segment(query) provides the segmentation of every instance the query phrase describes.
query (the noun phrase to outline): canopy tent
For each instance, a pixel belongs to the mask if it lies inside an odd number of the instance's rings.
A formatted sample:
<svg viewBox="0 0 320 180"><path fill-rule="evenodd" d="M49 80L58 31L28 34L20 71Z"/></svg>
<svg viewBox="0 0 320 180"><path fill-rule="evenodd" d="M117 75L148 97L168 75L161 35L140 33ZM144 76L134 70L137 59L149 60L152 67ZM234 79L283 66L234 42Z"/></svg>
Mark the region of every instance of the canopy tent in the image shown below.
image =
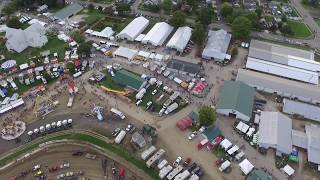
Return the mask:
<svg viewBox="0 0 320 180"><path fill-rule="evenodd" d="M27 63L23 63L25 64L22 64L19 66L20 70L23 70L28 68L29 67Z"/></svg>
<svg viewBox="0 0 320 180"><path fill-rule="evenodd" d="M237 129L243 133L246 133L248 131L249 127L249 126L241 121L240 121L238 125L236 126L236 130Z"/></svg>
<svg viewBox="0 0 320 180"><path fill-rule="evenodd" d="M164 56L165 55L157 54L156 55L154 59L157 61L162 61Z"/></svg>
<svg viewBox="0 0 320 180"><path fill-rule="evenodd" d="M177 122L176 125L180 130L184 130L192 125L192 121L191 117L187 116Z"/></svg>
<svg viewBox="0 0 320 180"><path fill-rule="evenodd" d="M127 26L116 36L121 39L126 39L130 41L134 41L147 27L149 24L149 20L145 18L142 16L136 18L127 25Z"/></svg>
<svg viewBox="0 0 320 180"><path fill-rule="evenodd" d="M288 176L292 176L293 175L295 171L292 167L287 164L287 165L282 168L282 169Z"/></svg>
<svg viewBox="0 0 320 180"><path fill-rule="evenodd" d="M165 22L157 22L152 28L146 35L141 42L145 44L149 43L153 45L154 46L161 46L168 37L173 30L174 28Z"/></svg>
<svg viewBox="0 0 320 180"><path fill-rule="evenodd" d="M139 42L143 41L142 40L145 36L145 34L140 34L135 40L135 41Z"/></svg>
<svg viewBox="0 0 320 180"><path fill-rule="evenodd" d="M234 145L234 146L226 152L230 155L231 155L240 149L239 148L237 145Z"/></svg>
<svg viewBox="0 0 320 180"><path fill-rule="evenodd" d="M127 58L129 60L133 59L138 52L139 51L131 49L124 47L120 46L114 53L115 56L118 56Z"/></svg>
<svg viewBox="0 0 320 180"><path fill-rule="evenodd" d="M190 27L186 26L182 27L179 27L167 44L166 47L173 48L171 49L176 49L177 51L182 52L185 48L189 41L191 37L191 33L192 29Z"/></svg>
<svg viewBox="0 0 320 180"><path fill-rule="evenodd" d="M249 137L251 137L254 132L255 132L255 128L249 128L248 132L245 134Z"/></svg>
<svg viewBox="0 0 320 180"><path fill-rule="evenodd" d="M252 171L254 167L248 159L244 159L241 163L239 163L240 168L242 172L246 175L247 175Z"/></svg>
<svg viewBox="0 0 320 180"><path fill-rule="evenodd" d="M224 139L220 144L224 149L225 150L229 149L232 145L232 144L228 139Z"/></svg>
<svg viewBox="0 0 320 180"><path fill-rule="evenodd" d="M146 59L149 58L149 57L151 53L144 51L139 51L138 54L138 56L140 56Z"/></svg>
<svg viewBox="0 0 320 180"><path fill-rule="evenodd" d="M1 68L4 69L9 69L15 66L16 66L16 60L9 60L5 61L5 62L1 64Z"/></svg>

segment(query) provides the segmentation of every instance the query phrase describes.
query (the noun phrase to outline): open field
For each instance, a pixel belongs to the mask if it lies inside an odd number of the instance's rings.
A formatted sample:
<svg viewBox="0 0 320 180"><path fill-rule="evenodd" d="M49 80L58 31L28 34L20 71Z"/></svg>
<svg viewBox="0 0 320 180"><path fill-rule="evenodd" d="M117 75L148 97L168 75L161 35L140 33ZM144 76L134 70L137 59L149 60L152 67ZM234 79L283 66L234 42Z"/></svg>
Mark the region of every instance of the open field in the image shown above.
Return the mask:
<svg viewBox="0 0 320 180"><path fill-rule="evenodd" d="M307 25L302 22L296 21L288 21L288 24L292 29L294 33L293 37L298 38L308 38L312 36L312 32L310 30Z"/></svg>
<svg viewBox="0 0 320 180"><path fill-rule="evenodd" d="M95 10L88 11L90 10L86 10L82 12L82 14L88 16L84 18L85 22L89 25L92 25L98 21L102 18L106 16L105 15L97 10L93 9Z"/></svg>

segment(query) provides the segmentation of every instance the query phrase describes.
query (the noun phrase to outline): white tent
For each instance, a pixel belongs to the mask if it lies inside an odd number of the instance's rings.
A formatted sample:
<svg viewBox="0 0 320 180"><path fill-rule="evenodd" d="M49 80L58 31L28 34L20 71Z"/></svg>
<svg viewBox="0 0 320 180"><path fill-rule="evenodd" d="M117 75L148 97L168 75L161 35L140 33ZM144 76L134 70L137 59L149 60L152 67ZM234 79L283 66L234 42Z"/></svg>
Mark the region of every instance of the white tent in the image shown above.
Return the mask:
<svg viewBox="0 0 320 180"><path fill-rule="evenodd" d="M286 166L281 169L289 176L292 176L293 175L295 171L292 167L287 164Z"/></svg>
<svg viewBox="0 0 320 180"><path fill-rule="evenodd" d="M145 34L140 34L135 40L135 41L139 42L143 41L142 40L145 36Z"/></svg>
<svg viewBox="0 0 320 180"><path fill-rule="evenodd" d="M149 20L141 16L136 18L125 27L117 36L118 38L122 39L126 39L130 41L134 41L145 29L149 24Z"/></svg>
<svg viewBox="0 0 320 180"><path fill-rule="evenodd" d="M151 53L144 51L139 51L138 56L144 57L145 58L149 58L149 57Z"/></svg>
<svg viewBox="0 0 320 180"><path fill-rule="evenodd" d="M161 46L168 37L173 30L173 27L168 24L165 22L158 22L160 23L156 23L152 28L146 35L143 39L142 42L142 43L146 44L149 43L155 46Z"/></svg>
<svg viewBox="0 0 320 180"><path fill-rule="evenodd" d="M230 155L231 155L240 149L239 148L237 145L235 145L226 152Z"/></svg>
<svg viewBox="0 0 320 180"><path fill-rule="evenodd" d="M249 128L248 132L245 134L249 137L251 137L254 132L255 132L255 128Z"/></svg>
<svg viewBox="0 0 320 180"><path fill-rule="evenodd" d="M19 66L20 70L23 70L28 68L29 67L27 63L25 63L20 65Z"/></svg>
<svg viewBox="0 0 320 180"><path fill-rule="evenodd" d="M225 150L229 149L232 145L232 144L228 139L224 139L220 144Z"/></svg>
<svg viewBox="0 0 320 180"><path fill-rule="evenodd" d="M247 160L249 159L245 159L240 163L239 164L240 168L242 172L246 175L247 175L252 171L254 167L250 162L250 161Z"/></svg>
<svg viewBox="0 0 320 180"><path fill-rule="evenodd" d="M42 26L44 27L48 24L44 22L37 19L33 19L29 21L28 24L33 25L31 24L38 23Z"/></svg>
<svg viewBox="0 0 320 180"><path fill-rule="evenodd" d="M173 48L171 49L176 49L177 51L182 52L185 48L189 41L191 37L192 32L191 34L192 29L190 27L186 26L182 27L179 27L167 44L166 47Z"/></svg>
<svg viewBox="0 0 320 180"><path fill-rule="evenodd" d="M111 27L105 27L102 31L98 32L99 31L95 31L88 29L88 31L87 29L85 33L87 33L93 36L99 37L102 38L109 38L115 33L112 29Z"/></svg>
<svg viewBox="0 0 320 180"><path fill-rule="evenodd" d="M139 51L131 49L124 47L120 46L114 53L115 56L118 56L126 58L130 60L133 59L138 52Z"/></svg>
<svg viewBox="0 0 320 180"><path fill-rule="evenodd" d="M238 130L244 133L246 133L248 131L249 127L249 126L241 121L240 121L238 125L236 127Z"/></svg>
<svg viewBox="0 0 320 180"><path fill-rule="evenodd" d="M162 61L164 57L164 55L158 54L157 53L154 59L157 61Z"/></svg>

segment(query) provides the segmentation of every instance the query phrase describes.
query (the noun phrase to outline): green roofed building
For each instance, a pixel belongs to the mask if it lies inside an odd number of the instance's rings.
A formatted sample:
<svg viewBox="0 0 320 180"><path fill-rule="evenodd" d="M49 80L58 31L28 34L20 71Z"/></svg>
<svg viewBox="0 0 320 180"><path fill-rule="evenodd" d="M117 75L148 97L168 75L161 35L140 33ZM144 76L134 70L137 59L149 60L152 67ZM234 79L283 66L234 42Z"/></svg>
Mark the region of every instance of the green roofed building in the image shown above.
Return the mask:
<svg viewBox="0 0 320 180"><path fill-rule="evenodd" d="M216 109L219 114L221 114L229 116L233 116L244 121L249 121L252 115L253 106L255 94L255 89L239 81L225 81L220 95L218 101L218 103Z"/></svg>
<svg viewBox="0 0 320 180"><path fill-rule="evenodd" d="M247 178L247 180L272 180L272 177L268 174L264 172L264 171L260 169L255 169L257 170L253 170Z"/></svg>
<svg viewBox="0 0 320 180"><path fill-rule="evenodd" d="M123 85L136 91L139 91L143 85L144 84L144 80L142 78L135 74L126 70L123 69L118 71L114 74L116 75L112 77L112 80L119 84Z"/></svg>
<svg viewBox="0 0 320 180"><path fill-rule="evenodd" d="M74 15L80 12L83 8L80 4L76 3L73 3L69 5L60 10L53 15L54 19L63 20L65 20Z"/></svg>

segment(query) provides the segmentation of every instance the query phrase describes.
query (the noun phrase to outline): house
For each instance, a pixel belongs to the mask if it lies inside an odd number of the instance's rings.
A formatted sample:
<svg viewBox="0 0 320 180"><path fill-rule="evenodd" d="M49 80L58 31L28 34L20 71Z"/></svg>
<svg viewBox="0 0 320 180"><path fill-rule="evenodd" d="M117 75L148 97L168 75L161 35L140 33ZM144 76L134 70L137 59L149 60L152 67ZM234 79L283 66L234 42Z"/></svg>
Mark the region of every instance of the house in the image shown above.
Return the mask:
<svg viewBox="0 0 320 180"><path fill-rule="evenodd" d="M249 70L243 69L238 69L237 77L236 80L243 82L253 87L257 90L281 96L298 100L309 103L318 104L320 103L320 88L317 86L300 82L279 77L271 75Z"/></svg>
<svg viewBox="0 0 320 180"><path fill-rule="evenodd" d="M175 49L180 52L184 52L183 51L187 45L191 37L191 33L192 29L190 27L186 26L182 27L179 27L167 44L166 47L170 48Z"/></svg>
<svg viewBox="0 0 320 180"><path fill-rule="evenodd" d="M221 135L221 132L219 128L217 127L212 126L210 127L209 127L201 134L203 138L207 139L210 142L214 140L214 139L220 135Z"/></svg>
<svg viewBox="0 0 320 180"><path fill-rule="evenodd" d="M146 35L142 40L142 43L145 44L150 44L154 46L161 46L171 33L172 32L174 28L172 26L165 22L157 22L152 28Z"/></svg>
<svg viewBox="0 0 320 180"><path fill-rule="evenodd" d="M222 29L217 31L211 31L211 29L208 33L208 37L207 44L205 48L202 53L202 58L205 59L210 60L214 60L220 62L224 61L225 59L229 59L230 61L231 56L227 54L227 52L231 39L231 34Z"/></svg>
<svg viewBox="0 0 320 180"><path fill-rule="evenodd" d="M45 28L38 23L35 23L30 26L24 30L19 29L9 28L6 31L6 36L5 34L6 42L6 46L9 51L20 53L29 47L41 47L46 44L48 40L45 34L46 32Z"/></svg>
<svg viewBox="0 0 320 180"><path fill-rule="evenodd" d="M249 86L244 83L237 81L225 81L220 94L219 97L216 109L217 113L229 116L233 116L241 120L245 121L249 121L252 115L255 92L254 88L253 88Z"/></svg>
<svg viewBox="0 0 320 180"><path fill-rule="evenodd" d="M60 10L53 15L53 19L58 20L66 20L74 15L75 15L80 12L83 8L80 4L76 3L72 3L65 7Z"/></svg>
<svg viewBox="0 0 320 180"><path fill-rule="evenodd" d="M258 143L259 147L266 148L264 149L273 148L276 150L276 154L279 155L286 154L290 154L292 151L292 120L283 114L278 112L270 112L262 111L259 118L260 118L259 127L259 136Z"/></svg>
<svg viewBox="0 0 320 180"><path fill-rule="evenodd" d="M149 20L145 18L142 16L140 16L131 21L117 36L117 38L121 39L125 39L129 41L133 41L146 29L149 24Z"/></svg>
<svg viewBox="0 0 320 180"><path fill-rule="evenodd" d="M135 143L140 149L141 149L146 146L146 142L144 138L139 132L134 132L136 133L133 133L131 140L131 142Z"/></svg>

